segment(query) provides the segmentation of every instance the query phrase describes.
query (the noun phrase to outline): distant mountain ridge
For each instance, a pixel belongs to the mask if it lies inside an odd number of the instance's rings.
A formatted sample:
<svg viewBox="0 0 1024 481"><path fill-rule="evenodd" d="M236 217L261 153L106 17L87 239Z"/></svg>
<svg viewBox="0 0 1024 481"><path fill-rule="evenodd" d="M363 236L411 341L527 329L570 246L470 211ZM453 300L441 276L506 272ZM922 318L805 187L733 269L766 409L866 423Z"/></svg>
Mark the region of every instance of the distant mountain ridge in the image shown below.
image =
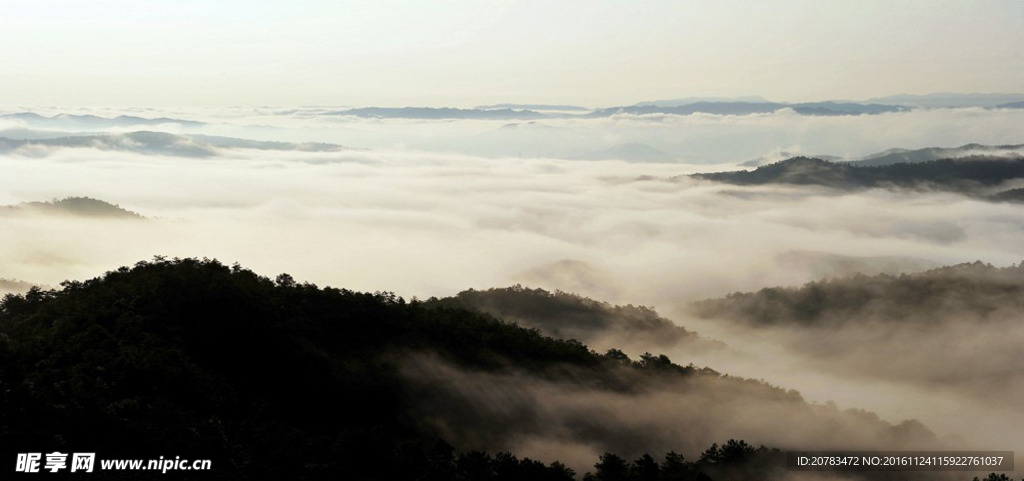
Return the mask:
<svg viewBox="0 0 1024 481"><path fill-rule="evenodd" d="M363 107L329 112L327 115L364 117L365 118L400 118L425 120L434 119L461 119L466 120L471 119L494 120L524 120L544 118L544 114L530 110L514 110L510 108L486 109L479 108L473 109L421 107Z"/></svg>
<svg viewBox="0 0 1024 481"><path fill-rule="evenodd" d="M478 106L474 109L487 110L500 110L504 109L519 110L548 111L590 111L590 108L574 105L533 104L524 104L503 103L498 104Z"/></svg>
<svg viewBox="0 0 1024 481"><path fill-rule="evenodd" d="M698 102L681 105L668 105L648 104L598 109L586 116L591 117L604 117L623 114L636 115L664 114L681 115L689 115L700 113L719 115L742 115L771 113L790 108L795 112L804 115L830 116L853 115L867 115L908 111L908 107L890 105L824 101L802 103L750 102L735 101L737 102Z"/></svg>
<svg viewBox="0 0 1024 481"><path fill-rule="evenodd" d="M125 115L110 118L87 114L82 115L74 114L59 114L49 117L32 112L21 112L0 115L0 119L9 119L18 120L30 125L50 128L58 127L92 129L117 127L148 126L167 124L176 124L186 127L201 127L207 123L197 121L162 117L158 118L147 118Z"/></svg>
<svg viewBox="0 0 1024 481"><path fill-rule="evenodd" d="M739 102L766 103L770 101L760 96L740 96L738 97L691 97L645 101L634 104L640 106L674 107L703 102L716 102L718 103Z"/></svg>
<svg viewBox="0 0 1024 481"><path fill-rule="evenodd" d="M834 99L808 102L773 102L759 96L721 97L691 97L638 102L633 106L648 107L680 107L688 105L708 103L715 104L724 103L769 104L813 107L818 106L838 105L853 106L879 105L888 107L923 108L966 108L970 107L991 108L1020 108L1024 103L1024 93L940 93L920 95L909 95L905 94L876 97L858 101Z"/></svg>
<svg viewBox="0 0 1024 481"><path fill-rule="evenodd" d="M1006 103L1020 102L1024 101L1024 94L1016 93L950 93L946 92L921 95L893 95L868 99L867 102L873 102L921 108L947 108L980 107L986 108L1003 107Z"/></svg>
<svg viewBox="0 0 1024 481"><path fill-rule="evenodd" d="M151 131L136 131L127 133L76 135L52 138L16 139L0 137L0 153L7 153L33 147L50 148L91 148L105 150L125 151L151 155L166 155L186 157L210 157L218 154L218 149L244 149L321 152L334 152L354 149L340 145L325 143L296 143L272 141L260 141L228 137L201 135L182 135Z"/></svg>
<svg viewBox="0 0 1024 481"><path fill-rule="evenodd" d="M597 108L570 104L526 103L496 103L467 108L440 106L401 106L397 107L365 106L328 107L316 110L315 115L430 120L531 120L549 118L597 118L623 114L632 115L666 114L671 115L691 115L697 113L717 115L742 115L772 113L788 108L801 115L824 116L869 115L935 108L991 108L1013 109L1024 108L1024 94L970 94L937 93L925 95L894 95L858 101L834 99L798 102L773 101L754 95L732 97L710 96L700 97L696 96L642 101L632 104ZM49 116L30 111L0 114L0 119L25 123L28 127L61 130L93 131L101 129L175 125L189 129L197 129L210 125L203 121L166 117L149 118L125 114L109 117L99 115L62 113ZM299 110L282 110L281 112L293 113Z"/></svg>
<svg viewBox="0 0 1024 481"><path fill-rule="evenodd" d="M701 113L716 115L743 115L771 113L789 109L801 115L822 116L872 115L901 112L927 107L908 101L904 103L888 103L877 99L861 102L830 100L810 102L772 102L756 96L733 98L701 97L648 101L630 105L592 109L571 105L525 104L496 104L467 109L443 107L363 107L329 112L328 115L347 115L370 118L445 119L525 120L529 119L581 117L588 118L599 118L617 115L649 115L653 114L686 115ZM1017 102L1024 100L1024 96L993 94L990 101L973 101L963 100L961 107L1018 108ZM965 97L969 99L980 99L989 97Z"/></svg>

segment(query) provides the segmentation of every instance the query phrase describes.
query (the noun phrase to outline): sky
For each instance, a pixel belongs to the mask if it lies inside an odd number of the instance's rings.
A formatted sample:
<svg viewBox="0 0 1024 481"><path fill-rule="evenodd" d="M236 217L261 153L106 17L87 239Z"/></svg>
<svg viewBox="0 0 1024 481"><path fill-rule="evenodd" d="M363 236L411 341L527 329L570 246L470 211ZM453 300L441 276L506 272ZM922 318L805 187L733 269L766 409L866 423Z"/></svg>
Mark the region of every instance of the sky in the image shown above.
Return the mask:
<svg viewBox="0 0 1024 481"><path fill-rule="evenodd" d="M304 0L273 2L186 0L8 0L0 4L0 56L5 64L0 79L5 105L112 106L337 105L410 105L466 107L501 102L578 104L595 107L666 98L758 95L777 101L860 99L902 93L963 92L1024 92L1024 1L771 1L657 1L382 0L366 1Z"/></svg>

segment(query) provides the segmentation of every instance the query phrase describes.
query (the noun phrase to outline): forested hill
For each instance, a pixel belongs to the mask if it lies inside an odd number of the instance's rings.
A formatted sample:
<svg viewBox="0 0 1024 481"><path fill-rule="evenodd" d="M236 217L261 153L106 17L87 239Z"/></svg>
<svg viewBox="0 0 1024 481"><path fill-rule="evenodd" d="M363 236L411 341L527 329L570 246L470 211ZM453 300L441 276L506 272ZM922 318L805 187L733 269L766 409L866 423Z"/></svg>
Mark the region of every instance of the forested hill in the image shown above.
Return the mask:
<svg viewBox="0 0 1024 481"><path fill-rule="evenodd" d="M243 269L211 261L183 260L136 264L85 282L65 282L61 291L32 290L24 296L6 295L0 308L0 371L5 387L0 393L7 414L0 429L0 446L35 452L69 451L96 452L107 458L147 458L168 454L194 459L213 458L218 478L235 479L257 475L293 479L340 476L370 468L379 470L377 479L412 479L423 472L433 437L409 417L393 358L405 349L429 349L462 365L488 370L511 358L523 369L534 370L553 362L593 367L602 361L580 344L559 341L467 311L426 310L387 293L368 294L296 283L284 274L273 281Z"/></svg>
<svg viewBox="0 0 1024 481"><path fill-rule="evenodd" d="M0 388L2 459L14 459L16 452L94 452L102 459L148 459L163 456L213 460L214 470L193 479L569 479L570 471L557 458L585 472L604 451L632 457L686 451L694 460L668 456L661 467L724 479L771 479L763 463L779 461L776 452L734 442L704 450L710 444L734 437L762 444L769 440L792 446L923 446L936 438L916 421L892 425L869 413L805 403L798 393L673 362L665 356L646 354L635 360L614 349L600 356L579 342L559 340L467 309L410 302L389 293L368 294L298 283L284 273L273 280L214 260L158 260L121 268L93 280L63 282L62 289L5 296L0 304ZM542 463L513 455L526 439L547 446L577 446ZM138 473L126 472L89 476L98 479L136 479ZM571 452L584 453L581 459L562 459ZM533 456L553 456L546 449Z"/></svg>
<svg viewBox="0 0 1024 481"><path fill-rule="evenodd" d="M978 262L935 269L920 273L898 275L855 276L812 282L800 287L782 287L766 288L756 292L736 293L723 298L701 301L693 304L693 311L703 317L717 317L731 319L755 325L776 325L791 324L807 326L828 327L838 324L877 321L912 324L917 323L935 324L946 319L983 321L987 319L1014 319L1024 315L1024 264L1000 268Z"/></svg>
<svg viewBox="0 0 1024 481"><path fill-rule="evenodd" d="M516 285L508 288L496 288L484 290L466 290L453 297L432 301L433 304L455 306L483 312L528 328L534 328L551 337L565 339L576 339L592 347L605 349L639 346L666 348L686 343L691 349L713 347L714 343L701 339L695 334L661 316L651 308L643 306L617 306L561 291L551 292L540 289L532 289Z"/></svg>
<svg viewBox="0 0 1024 481"><path fill-rule="evenodd" d="M125 209L117 205L100 200L87 197L68 197L63 199L44 202L28 202L10 206L0 207L0 214L6 213L29 214L35 213L40 214L67 215L71 216L134 219L144 219L142 215Z"/></svg>
<svg viewBox="0 0 1024 481"><path fill-rule="evenodd" d="M790 184L801 185L815 185L839 189L858 189L876 187L924 188L953 191L972 194L987 194L983 189L997 186L1011 180L1024 178L1024 158L982 157L937 160L917 163L903 163L879 166L856 166L805 157L795 157L748 171L725 172L693 174L691 177L738 185Z"/></svg>
<svg viewBox="0 0 1024 481"><path fill-rule="evenodd" d="M913 274L846 277L809 283L801 287L776 287L693 303L693 314L728 328L734 328L785 347L786 352L822 371L850 380L859 379L869 383L882 382L931 393L944 393L962 400L963 405L976 406L979 412L989 409L1017 413L1024 388L1024 361L1019 348L1024 341L1024 264L1000 268L977 261Z"/></svg>

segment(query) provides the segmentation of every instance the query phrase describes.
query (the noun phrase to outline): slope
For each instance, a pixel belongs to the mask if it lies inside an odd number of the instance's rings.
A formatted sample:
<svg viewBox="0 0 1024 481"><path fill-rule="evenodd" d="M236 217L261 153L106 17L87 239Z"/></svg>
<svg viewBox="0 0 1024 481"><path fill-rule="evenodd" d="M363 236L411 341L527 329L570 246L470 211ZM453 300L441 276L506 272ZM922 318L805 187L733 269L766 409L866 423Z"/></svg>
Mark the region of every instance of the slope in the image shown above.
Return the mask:
<svg viewBox="0 0 1024 481"><path fill-rule="evenodd" d="M896 447L932 445L934 436L917 422L889 424L868 413L805 403L798 393L671 362L667 357L647 354L634 361L616 350L600 356L577 342L559 340L465 309L406 301L389 293L368 294L298 283L285 273L272 280L242 268L209 260L160 259L114 270L97 279L64 282L60 291L31 290L23 296L6 296L0 304L0 403L7 414L0 429L0 447L25 451L95 452L104 458L151 458L168 454L190 459L211 459L217 470L202 479L282 478L293 479L416 479L454 463L450 442L460 450L515 451L549 462L558 459L586 468L605 450L633 456L646 452L699 451L715 440L735 438L784 446L847 447ZM551 472L566 474L555 464Z"/></svg>

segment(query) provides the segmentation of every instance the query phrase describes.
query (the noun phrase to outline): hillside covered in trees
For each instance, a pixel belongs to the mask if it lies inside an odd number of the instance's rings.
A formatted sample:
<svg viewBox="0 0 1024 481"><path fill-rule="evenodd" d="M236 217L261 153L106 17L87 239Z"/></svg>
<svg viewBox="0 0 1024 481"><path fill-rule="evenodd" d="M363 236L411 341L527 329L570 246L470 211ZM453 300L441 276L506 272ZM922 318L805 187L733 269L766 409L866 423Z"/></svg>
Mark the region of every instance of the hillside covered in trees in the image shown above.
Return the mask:
<svg viewBox="0 0 1024 481"><path fill-rule="evenodd" d="M156 260L114 270L97 279L64 282L60 290L31 289L26 295L6 295L0 305L0 403L5 413L0 430L0 445L15 452L96 452L102 458L149 458L164 455L213 460L214 470L200 479L284 478L289 479L570 479L570 467L606 479L596 461L618 470L625 459L637 459L630 469L652 469L650 454L669 453L658 466L667 479L749 479L751 466L778 461L777 454L751 445L841 447L934 445L934 436L916 421L890 425L870 413L805 403L798 393L696 367L677 365L664 355L645 354L634 360L615 349L599 355L577 341L554 339L491 316L457 307L406 301L390 293L362 293L298 283L285 273L272 280L242 268L208 260ZM707 447L728 438L752 440L752 445L737 441ZM539 446L579 448L557 452ZM692 463L673 453L688 452ZM766 480L771 470L755 469Z"/></svg>
<svg viewBox="0 0 1024 481"><path fill-rule="evenodd" d="M1024 341L1024 263L1002 267L975 262L901 275L852 276L808 283L800 287L775 287L692 303L691 315L754 334L761 340L787 347L787 352L814 364L816 368L849 379L897 381L904 385L945 393L976 405L977 417L988 411L1014 413L1019 406L1019 393L1024 391L1024 361L1017 347Z"/></svg>
<svg viewBox="0 0 1024 481"><path fill-rule="evenodd" d="M636 347L661 348L685 344L692 349L703 349L721 347L717 343L699 338L696 334L659 315L654 309L643 306L617 306L561 291L551 292L541 289L532 289L516 285L508 288L496 288L484 290L466 290L450 298L432 300L431 304L461 307L486 313L527 328L537 329L547 336L562 339L574 339L594 348L601 349Z"/></svg>
<svg viewBox="0 0 1024 481"><path fill-rule="evenodd" d="M692 174L694 178L739 185L756 185L777 184L810 185L846 190L881 188L928 189L957 192L986 198L997 201L1015 201L1017 196L1007 192L1011 189L999 187L1010 181L1024 178L1024 157L969 157L954 159L944 159L912 163L900 163L872 166L860 166L805 157L795 157L747 171L724 172Z"/></svg>
<svg viewBox="0 0 1024 481"><path fill-rule="evenodd" d="M967 317L980 321L1017 316L1024 312L1024 264L999 268L979 261L935 269L913 274L864 276L860 275L812 282L800 287L774 287L748 293L735 293L724 298L705 300L693 304L693 311L703 317L722 317L756 325L787 324L823 328L832 327L836 324L880 322L895 323L935 323L942 319Z"/></svg>

